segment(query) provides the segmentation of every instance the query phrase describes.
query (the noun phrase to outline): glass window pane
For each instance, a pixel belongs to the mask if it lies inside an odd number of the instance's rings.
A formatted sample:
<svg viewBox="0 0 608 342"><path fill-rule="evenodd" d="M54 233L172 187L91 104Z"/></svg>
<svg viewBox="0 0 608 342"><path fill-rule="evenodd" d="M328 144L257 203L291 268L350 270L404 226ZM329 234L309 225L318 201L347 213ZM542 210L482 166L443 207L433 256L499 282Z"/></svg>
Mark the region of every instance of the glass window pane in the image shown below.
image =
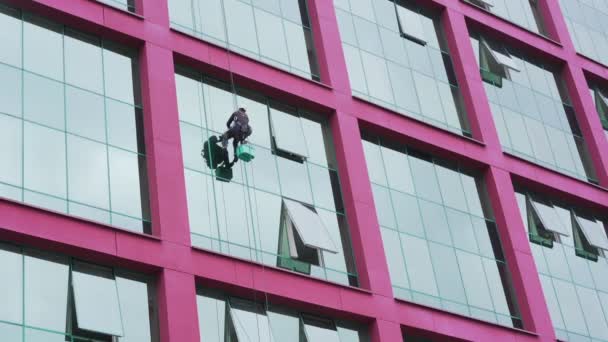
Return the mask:
<svg viewBox="0 0 608 342"><path fill-rule="evenodd" d="M576 215L575 217L578 224L581 229L587 240L591 245L601 249L608 250L608 238L606 235L604 224L600 221L586 219Z"/></svg>
<svg viewBox="0 0 608 342"><path fill-rule="evenodd" d="M258 48L256 36L256 32L252 7L238 0L224 0L224 9L227 14L226 17L230 45L243 49L248 53L258 54Z"/></svg>
<svg viewBox="0 0 608 342"><path fill-rule="evenodd" d="M315 324L307 320L304 320L304 326L307 338L307 341L311 341L336 342L340 342L340 339L336 330L330 328L325 326Z"/></svg>
<svg viewBox="0 0 608 342"><path fill-rule="evenodd" d="M25 188L64 198L66 197L66 156L65 137L64 133L26 122L24 125L24 184Z"/></svg>
<svg viewBox="0 0 608 342"><path fill-rule="evenodd" d="M8 324L4 323L0 323L0 337L1 335L5 341L10 342L22 342L23 332L23 327L19 325Z"/></svg>
<svg viewBox="0 0 608 342"><path fill-rule="evenodd" d="M298 340L299 336L300 326L300 319L295 314L291 314L283 312L278 312L268 311L268 317L271 325L272 331L275 341L287 341Z"/></svg>
<svg viewBox="0 0 608 342"><path fill-rule="evenodd" d="M313 190L314 204L319 207L331 210L336 211L335 195L339 198L340 196L338 183L337 181L338 177L337 172L311 164L308 164L309 173L311 178L311 185Z"/></svg>
<svg viewBox="0 0 608 342"><path fill-rule="evenodd" d="M412 176L415 183L416 193L419 196L433 201L440 204L442 201L438 183L436 178L434 165L430 162L411 156L409 156L409 161L412 171Z"/></svg>
<svg viewBox="0 0 608 342"><path fill-rule="evenodd" d="M401 249L401 245L398 232L389 229L381 228L384 250L386 257L392 284L394 286L399 286L405 288L409 288L409 282L407 276L405 265Z"/></svg>
<svg viewBox="0 0 608 342"><path fill-rule="evenodd" d="M414 72L413 74L417 92L418 93L423 115L438 122L443 123L446 121L444 115L441 101L437 100L441 98L438 90L437 83L434 79L430 77L417 72Z"/></svg>
<svg viewBox="0 0 608 342"><path fill-rule="evenodd" d="M303 164L284 158L277 158L280 178L280 182L283 196L303 202L308 204L312 203L312 199L311 188L308 175L308 171L305 164Z"/></svg>
<svg viewBox="0 0 608 342"><path fill-rule="evenodd" d="M422 26L420 15L408 9L401 6L397 5L397 11L402 32L407 35L420 40L424 42L426 41L424 32Z"/></svg>
<svg viewBox="0 0 608 342"><path fill-rule="evenodd" d="M107 148L105 145L71 135L68 135L67 155L68 159L68 180L69 198L71 200L90 205L102 209L109 209L108 159L107 158Z"/></svg>
<svg viewBox="0 0 608 342"><path fill-rule="evenodd" d="M426 201L420 200L421 215L423 218L426 235L427 239L433 241L440 242L448 245L452 245L452 241L450 232L444 207L440 205Z"/></svg>
<svg viewBox="0 0 608 342"><path fill-rule="evenodd" d="M63 37L58 28L45 23L38 19L34 19L36 23L27 21L24 22L23 40L24 57L24 68L29 71L49 77L58 80L63 80L63 67L64 63L63 58Z"/></svg>
<svg viewBox="0 0 608 342"><path fill-rule="evenodd" d="M494 303L494 309L497 313L510 316L511 314L509 309L507 296L505 292L509 290L503 288L503 284L501 278L501 272L506 272L505 268L505 264L494 260L482 258L486 277L492 297L493 305Z"/></svg>
<svg viewBox="0 0 608 342"><path fill-rule="evenodd" d="M307 157L308 155L300 118L296 116L288 114L277 109L271 108L270 113L273 137L277 148L283 151L294 154L301 157Z"/></svg>
<svg viewBox="0 0 608 342"><path fill-rule="evenodd" d="M101 94L103 93L103 79L102 56L102 49L96 39L91 39L83 40L75 35L73 37L66 35L64 39L65 61L65 81L70 84Z"/></svg>
<svg viewBox="0 0 608 342"><path fill-rule="evenodd" d="M127 215L136 218L142 218L142 192L140 181L140 172L145 170L145 161L136 154L120 150L113 148L109 148L110 187L112 211Z"/></svg>
<svg viewBox="0 0 608 342"><path fill-rule="evenodd" d="M354 92L358 92L364 94L368 94L368 89L365 77L363 66L361 59L361 54L358 49L347 44L343 44L343 48L346 62L351 86Z"/></svg>
<svg viewBox="0 0 608 342"><path fill-rule="evenodd" d="M388 148L381 148L381 149L384 162L386 166L386 172L390 188L404 192L414 194L414 187L407 155L404 153Z"/></svg>
<svg viewBox="0 0 608 342"><path fill-rule="evenodd" d="M568 330L575 333L583 335L588 335L584 317L574 286L570 283L557 279L553 278L553 282L565 324Z"/></svg>
<svg viewBox="0 0 608 342"><path fill-rule="evenodd" d="M200 82L192 78L181 75L176 73L175 76L179 117L180 121L188 122L188 123L199 126L203 126L202 122L202 118L204 118L203 95ZM170 1L170 3L174 3L177 1Z"/></svg>
<svg viewBox="0 0 608 342"><path fill-rule="evenodd" d="M608 324L607 326L605 315L603 311L596 291L591 289L579 286L576 286L576 290L582 307L584 308L583 312L589 333L592 337L604 340L608 340Z"/></svg>
<svg viewBox="0 0 608 342"><path fill-rule="evenodd" d="M67 86L66 89L66 109L67 131L84 137L96 140L100 142L105 142L106 138L106 128L104 99L102 96L80 89Z"/></svg>
<svg viewBox="0 0 608 342"><path fill-rule="evenodd" d="M0 244L0 301L2 304L0 307L0 320L5 322L22 323L23 313L23 256L17 248L8 245ZM5 329L9 330L7 326L0 325L0 336L5 336L3 333Z"/></svg>
<svg viewBox="0 0 608 342"><path fill-rule="evenodd" d="M231 314L232 323L239 341L262 342L274 342L270 329L270 326L268 316L259 312L260 308L256 304L234 299L231 299L230 316Z"/></svg>
<svg viewBox="0 0 608 342"><path fill-rule="evenodd" d="M312 45L311 33L309 29L306 29L300 26L287 21L283 21L290 61L292 66L301 71L308 73L314 72L311 69L310 51L314 51L314 47Z"/></svg>
<svg viewBox="0 0 608 342"><path fill-rule="evenodd" d="M36 327L52 330L58 332L64 332L66 328L68 290L69 268L67 260L60 258L52 258L27 254L25 257L24 266L25 277L24 296L25 324ZM49 340L39 340L42 341L51 341ZM63 335L60 340L63 341Z"/></svg>
<svg viewBox="0 0 608 342"><path fill-rule="evenodd" d="M331 238L326 228L316 212L306 207L300 203L283 198L283 202L288 214L304 244L310 247L324 250L333 253L337 253L336 243Z"/></svg>
<svg viewBox="0 0 608 342"><path fill-rule="evenodd" d="M417 198L413 196L399 192L391 190L391 197L395 210L394 209L397 221L397 225L400 231L415 235L421 237L425 235L424 227L422 222L420 209Z"/></svg>
<svg viewBox="0 0 608 342"><path fill-rule="evenodd" d="M0 165L0 182L20 186L22 185L22 149L23 145L22 136L22 121L18 119L0 114L0 160L4 161Z"/></svg>
<svg viewBox="0 0 608 342"><path fill-rule="evenodd" d="M446 208L446 212L452 239L453 239L453 245L458 248L474 253L480 253L476 242L475 231L473 227L471 217L466 213L448 208Z"/></svg>
<svg viewBox="0 0 608 342"><path fill-rule="evenodd" d="M406 235L402 235L401 238L402 248L412 289L416 291L435 296L438 296L438 293L427 243L425 240Z"/></svg>
<svg viewBox="0 0 608 342"><path fill-rule="evenodd" d="M429 251L430 251L437 284L441 298L446 299L460 303L466 303L466 298L460 272L457 261L455 252L453 248L448 247L434 243L429 243Z"/></svg>
<svg viewBox="0 0 608 342"><path fill-rule="evenodd" d="M458 262L460 266L460 271L462 276L469 305L488 310L493 310L493 305L485 276L485 272L480 257L476 255L461 251L456 251Z"/></svg>
<svg viewBox="0 0 608 342"><path fill-rule="evenodd" d="M386 188L378 185L372 184L372 188L375 206L379 222L381 226L392 228L396 228L395 218L391 201L389 190Z"/></svg>
<svg viewBox="0 0 608 342"><path fill-rule="evenodd" d="M572 232L568 230L566 225L564 225L561 219L557 213L554 207L538 202L532 200L532 206L538 216L541 220L545 229L558 233L565 236L569 236Z"/></svg>
<svg viewBox="0 0 608 342"><path fill-rule="evenodd" d="M468 210L462 186L459 173L453 170L437 165L435 166L437 176L441 191L444 205L467 212Z"/></svg>
<svg viewBox="0 0 608 342"><path fill-rule="evenodd" d="M411 70L388 61L388 68L393 91L394 96L397 106L406 110L408 114L415 116L421 112L420 106L413 79Z"/></svg>
<svg viewBox="0 0 608 342"><path fill-rule="evenodd" d="M25 328L25 342L66 342L66 335L54 332L49 332L42 330Z"/></svg>
<svg viewBox="0 0 608 342"><path fill-rule="evenodd" d="M254 9L255 18L261 55L284 65L288 65L289 63L287 52L286 42L284 38L284 32L281 18L262 10Z"/></svg>
<svg viewBox="0 0 608 342"><path fill-rule="evenodd" d="M380 147L376 144L362 139L363 148L370 180L373 184L374 183L382 185L387 185L385 170L384 172L384 165L382 156L380 151Z"/></svg>
<svg viewBox="0 0 608 342"><path fill-rule="evenodd" d="M0 113L10 114L18 117L22 116L22 71L16 68L0 64Z"/></svg>
<svg viewBox="0 0 608 342"><path fill-rule="evenodd" d="M199 330L201 337L201 342L225 342L225 321L226 305L225 301L205 296L197 295L198 318L199 324Z"/></svg>
<svg viewBox="0 0 608 342"><path fill-rule="evenodd" d="M105 87L105 96L116 99L130 104L134 104L134 93L133 70L131 58L104 48L103 53L104 81Z"/></svg>
<svg viewBox="0 0 608 342"><path fill-rule="evenodd" d="M108 144L134 152L144 153L143 131L142 116L141 111L131 105L109 99L106 100L107 134Z"/></svg>
<svg viewBox="0 0 608 342"><path fill-rule="evenodd" d="M85 330L116 336L122 336L123 332L117 286L115 278L112 270L89 264L81 263L76 263L72 272L72 283L78 328Z"/></svg>
<svg viewBox="0 0 608 342"><path fill-rule="evenodd" d="M224 14L222 8L221 0L205 0L204 6L200 6L199 2L195 2L199 8L197 12L200 17L200 29L196 27L196 31L200 30L206 35L223 42L226 40L224 20ZM230 13L227 9L226 13ZM174 0L169 2L175 2Z"/></svg>
<svg viewBox="0 0 608 342"><path fill-rule="evenodd" d="M19 19L20 15L16 10L2 8L0 11L0 45L4 47L0 53L0 61L4 63L19 67L21 67L22 57L22 21Z"/></svg>
<svg viewBox="0 0 608 342"><path fill-rule="evenodd" d="M64 96L64 86L62 83L32 74L26 72L24 75L24 117L29 120L61 130L65 129Z"/></svg>
<svg viewBox="0 0 608 342"><path fill-rule="evenodd" d="M364 51L361 51L362 62L365 67L365 73L369 88L369 93L371 96L390 104L394 102L392 90L387 67L385 60Z"/></svg>

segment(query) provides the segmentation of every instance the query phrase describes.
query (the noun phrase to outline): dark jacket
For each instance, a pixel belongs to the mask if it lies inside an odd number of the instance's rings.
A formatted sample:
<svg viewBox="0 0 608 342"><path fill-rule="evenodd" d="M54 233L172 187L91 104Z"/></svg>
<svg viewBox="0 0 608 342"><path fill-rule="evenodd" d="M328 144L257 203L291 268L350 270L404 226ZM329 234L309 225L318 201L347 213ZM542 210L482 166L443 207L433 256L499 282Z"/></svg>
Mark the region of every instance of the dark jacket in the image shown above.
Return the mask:
<svg viewBox="0 0 608 342"><path fill-rule="evenodd" d="M249 120L248 116L245 111L238 110L231 114L226 124L228 128L231 128L232 124L233 124L239 127L241 132L247 132L249 129Z"/></svg>

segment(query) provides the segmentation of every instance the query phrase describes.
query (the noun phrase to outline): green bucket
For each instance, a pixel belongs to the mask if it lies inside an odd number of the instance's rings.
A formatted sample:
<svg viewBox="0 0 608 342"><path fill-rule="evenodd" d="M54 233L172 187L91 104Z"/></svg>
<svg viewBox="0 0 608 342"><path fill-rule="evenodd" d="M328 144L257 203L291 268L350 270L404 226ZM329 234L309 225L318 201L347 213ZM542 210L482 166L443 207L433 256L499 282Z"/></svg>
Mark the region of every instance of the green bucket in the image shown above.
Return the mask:
<svg viewBox="0 0 608 342"><path fill-rule="evenodd" d="M240 144L237 148L237 157L241 160L245 162L249 162L255 158L255 150L253 145L247 144Z"/></svg>

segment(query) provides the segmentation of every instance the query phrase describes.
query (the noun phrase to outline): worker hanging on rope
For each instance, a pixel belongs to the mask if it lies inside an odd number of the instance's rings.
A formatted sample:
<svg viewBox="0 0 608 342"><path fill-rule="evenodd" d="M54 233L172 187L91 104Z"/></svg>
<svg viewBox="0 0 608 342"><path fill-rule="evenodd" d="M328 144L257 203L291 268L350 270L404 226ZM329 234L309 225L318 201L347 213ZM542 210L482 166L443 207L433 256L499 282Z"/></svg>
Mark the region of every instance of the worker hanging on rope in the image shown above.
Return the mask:
<svg viewBox="0 0 608 342"><path fill-rule="evenodd" d="M244 107L240 107L238 110L231 114L226 124L228 129L225 133L220 136L221 143L223 148L226 149L228 145L228 140L232 138L233 142L234 159L231 163L231 167L239 158L238 147L246 144L246 140L252 133L252 129L249 123L249 118Z"/></svg>
<svg viewBox="0 0 608 342"><path fill-rule="evenodd" d="M219 136L211 136L204 144L202 154L207 166L211 169L216 170L216 178L221 181L228 182L233 178L232 168L238 159L248 162L254 159L254 150L253 146L247 143L246 139L251 135L252 131L247 114L245 109L241 107L231 115L227 123L228 130L223 134ZM229 139L233 139L234 159L230 162L227 148Z"/></svg>

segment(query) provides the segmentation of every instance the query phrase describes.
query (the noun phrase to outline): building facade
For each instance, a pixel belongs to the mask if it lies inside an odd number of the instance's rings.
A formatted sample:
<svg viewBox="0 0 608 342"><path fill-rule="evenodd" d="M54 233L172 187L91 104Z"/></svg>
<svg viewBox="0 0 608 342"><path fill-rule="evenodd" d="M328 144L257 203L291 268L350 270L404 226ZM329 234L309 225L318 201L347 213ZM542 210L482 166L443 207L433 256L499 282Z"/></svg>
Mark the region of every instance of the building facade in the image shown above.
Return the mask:
<svg viewBox="0 0 608 342"><path fill-rule="evenodd" d="M125 342L298 342L561 341L608 342L608 26L608 1L591 0L0 0L0 340L12 342L94 341ZM200 154L205 142L225 131L227 118L238 107L246 107L254 133L248 140L255 149L255 160L235 163L230 177L208 167Z"/></svg>

